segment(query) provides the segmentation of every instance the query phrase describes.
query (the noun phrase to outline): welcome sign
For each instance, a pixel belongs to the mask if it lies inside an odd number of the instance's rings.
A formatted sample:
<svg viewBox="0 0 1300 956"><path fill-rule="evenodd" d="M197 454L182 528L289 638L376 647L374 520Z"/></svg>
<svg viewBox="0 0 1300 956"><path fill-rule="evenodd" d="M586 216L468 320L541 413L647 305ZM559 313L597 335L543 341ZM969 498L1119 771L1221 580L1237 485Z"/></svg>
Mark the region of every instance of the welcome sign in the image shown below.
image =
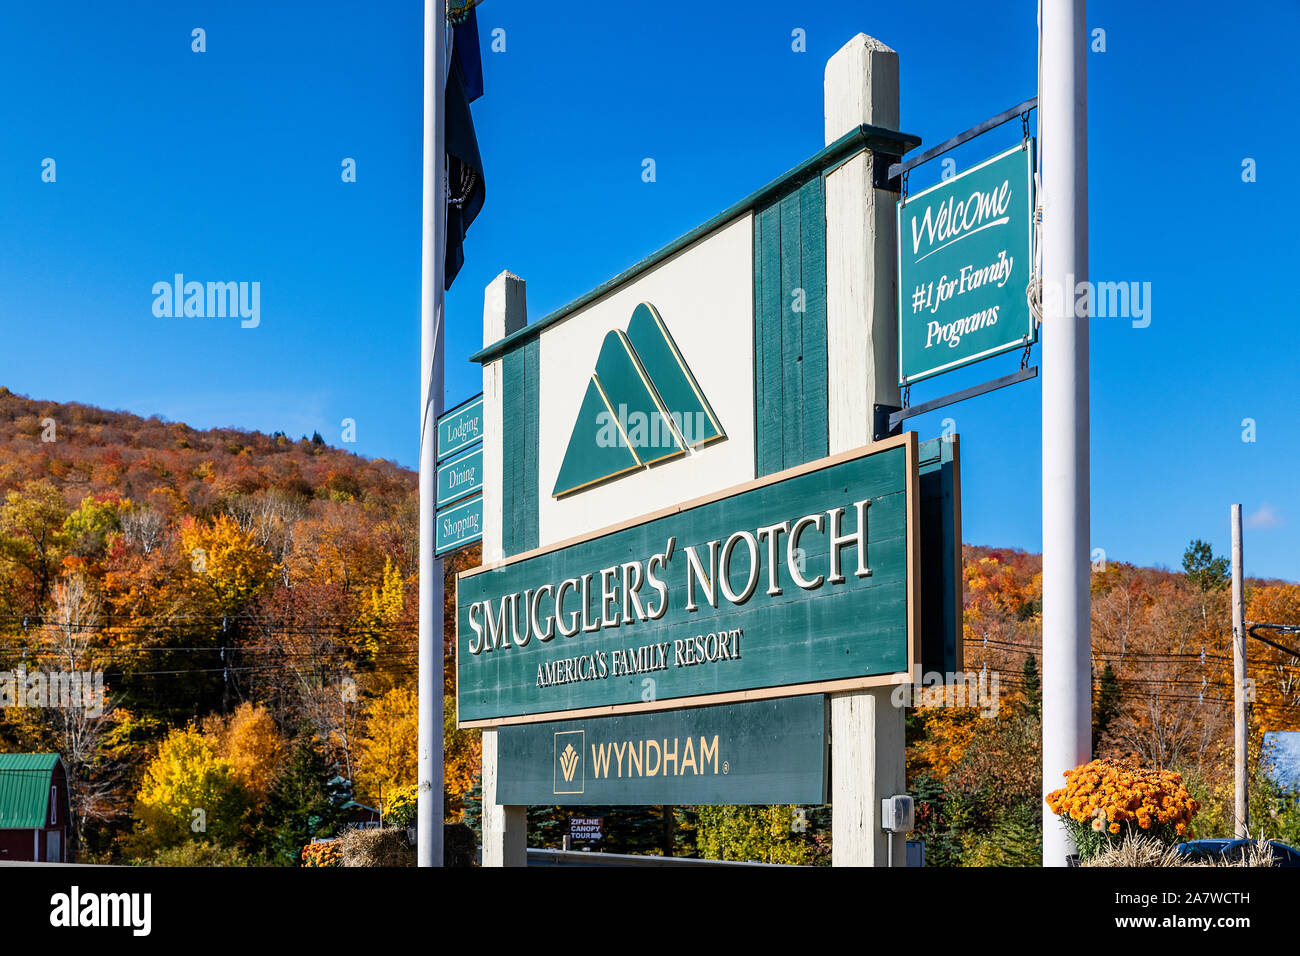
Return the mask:
<svg viewBox="0 0 1300 956"><path fill-rule="evenodd" d="M914 659L919 587L917 443L913 432L814 462L578 538L460 574L457 589L458 720L461 726L483 726L845 690L904 681Z"/></svg>
<svg viewBox="0 0 1300 956"><path fill-rule="evenodd" d="M899 266L899 384L909 384L1036 341L1037 329L1027 306L1026 289L1033 271L1032 235L1034 140L1029 140L937 185L899 201L897 211Z"/></svg>

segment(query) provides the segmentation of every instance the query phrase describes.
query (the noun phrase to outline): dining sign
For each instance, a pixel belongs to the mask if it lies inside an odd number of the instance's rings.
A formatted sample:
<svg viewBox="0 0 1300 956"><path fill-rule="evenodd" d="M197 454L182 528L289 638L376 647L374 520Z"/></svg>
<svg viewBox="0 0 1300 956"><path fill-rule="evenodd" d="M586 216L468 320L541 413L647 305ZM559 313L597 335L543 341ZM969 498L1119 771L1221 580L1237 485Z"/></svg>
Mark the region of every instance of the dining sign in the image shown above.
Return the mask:
<svg viewBox="0 0 1300 956"><path fill-rule="evenodd" d="M1026 292L1033 270L1034 140L1028 140L932 187L901 200L897 204L899 352L900 384L906 385L1037 341L1037 328L1028 306Z"/></svg>
<svg viewBox="0 0 1300 956"><path fill-rule="evenodd" d="M906 681L914 656L919 594L919 502L916 434L908 434L800 466L618 525L460 574L456 597L458 719L461 726L483 726L849 690Z"/></svg>

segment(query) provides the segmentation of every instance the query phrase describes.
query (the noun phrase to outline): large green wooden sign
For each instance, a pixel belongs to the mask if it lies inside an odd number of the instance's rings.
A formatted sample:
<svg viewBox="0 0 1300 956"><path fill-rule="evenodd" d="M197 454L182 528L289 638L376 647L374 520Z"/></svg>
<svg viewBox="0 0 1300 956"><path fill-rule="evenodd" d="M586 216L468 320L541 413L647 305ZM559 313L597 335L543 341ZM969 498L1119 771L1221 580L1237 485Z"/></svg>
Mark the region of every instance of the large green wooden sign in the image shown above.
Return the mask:
<svg viewBox="0 0 1300 956"><path fill-rule="evenodd" d="M912 665L919 590L917 447L915 432L801 466L574 540L460 574L457 591L458 719L464 727L835 691L903 680Z"/></svg>
<svg viewBox="0 0 1300 956"><path fill-rule="evenodd" d="M498 738L498 802L504 805L547 805L598 806L684 804L820 804L826 801L828 761L827 705L824 695L805 696L629 715L501 727Z"/></svg>
<svg viewBox="0 0 1300 956"><path fill-rule="evenodd" d="M1036 341L1037 331L1027 303L1026 288L1034 268L1032 260L1034 140L1029 140L934 186L899 201L897 208L900 384L909 384Z"/></svg>

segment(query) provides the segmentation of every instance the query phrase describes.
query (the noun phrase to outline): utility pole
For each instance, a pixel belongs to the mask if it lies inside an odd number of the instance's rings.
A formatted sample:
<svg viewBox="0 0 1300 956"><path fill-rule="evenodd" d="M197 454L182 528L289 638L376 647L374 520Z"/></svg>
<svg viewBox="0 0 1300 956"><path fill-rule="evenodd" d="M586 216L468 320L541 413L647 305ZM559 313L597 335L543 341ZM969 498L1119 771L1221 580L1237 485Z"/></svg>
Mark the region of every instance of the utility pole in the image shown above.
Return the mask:
<svg viewBox="0 0 1300 956"><path fill-rule="evenodd" d="M1234 503L1231 507L1231 521L1232 577L1231 581L1234 693L1234 820L1236 837L1243 838L1248 836L1247 762L1248 732L1247 728L1245 624L1244 620L1242 506Z"/></svg>
<svg viewBox="0 0 1300 956"><path fill-rule="evenodd" d="M1088 298L1076 299L1076 283L1088 277L1088 191L1086 121L1086 0L1042 0L1040 7L1040 88L1043 305L1042 457L1043 637L1043 795L1063 785L1063 773L1091 759L1090 512ZM1044 808L1043 865L1064 867L1075 849L1061 822Z"/></svg>
<svg viewBox="0 0 1300 956"><path fill-rule="evenodd" d="M443 410L444 376L444 340L443 317L446 206L445 197L444 101L445 73L445 0L424 0L424 68L421 341L421 417L419 471L419 554L417 863L420 867L443 866L443 561L435 555L435 530L437 421Z"/></svg>

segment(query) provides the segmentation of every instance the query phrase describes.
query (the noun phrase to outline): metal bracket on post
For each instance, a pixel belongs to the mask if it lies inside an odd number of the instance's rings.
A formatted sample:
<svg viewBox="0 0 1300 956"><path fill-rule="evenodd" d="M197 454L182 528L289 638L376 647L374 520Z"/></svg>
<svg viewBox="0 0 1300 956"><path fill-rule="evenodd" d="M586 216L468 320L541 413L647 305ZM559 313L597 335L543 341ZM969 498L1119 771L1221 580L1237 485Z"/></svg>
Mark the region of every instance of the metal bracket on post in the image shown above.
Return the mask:
<svg viewBox="0 0 1300 956"><path fill-rule="evenodd" d="M1026 368L1022 367L1019 371L1000 378L931 400L893 410L889 414L888 428L899 428L904 420L1002 388L1036 377L1038 373L1038 366Z"/></svg>
<svg viewBox="0 0 1300 956"><path fill-rule="evenodd" d="M879 189L898 193L906 190L900 176L890 176L890 172L900 161L902 157L873 151L873 187Z"/></svg>
<svg viewBox="0 0 1300 956"><path fill-rule="evenodd" d="M873 404L873 441L880 441L894 434L899 434L899 426L891 425L890 419L893 414L902 411L900 406Z"/></svg>

